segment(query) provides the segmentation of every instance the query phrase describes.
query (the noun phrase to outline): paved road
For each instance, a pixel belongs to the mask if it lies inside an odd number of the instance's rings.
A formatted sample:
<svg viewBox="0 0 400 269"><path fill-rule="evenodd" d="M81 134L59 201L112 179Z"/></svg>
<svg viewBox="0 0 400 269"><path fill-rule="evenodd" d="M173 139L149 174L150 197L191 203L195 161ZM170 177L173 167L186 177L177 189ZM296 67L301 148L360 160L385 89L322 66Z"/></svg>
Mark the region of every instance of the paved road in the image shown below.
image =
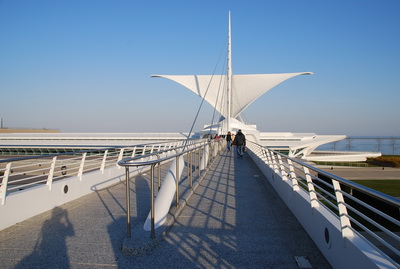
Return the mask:
<svg viewBox="0 0 400 269"><path fill-rule="evenodd" d="M343 167L321 166L317 166L317 167L330 173L341 177L350 180L360 180L381 179L396 180L400 180L400 168L396 168L386 167L384 169L381 167Z"/></svg>
<svg viewBox="0 0 400 269"><path fill-rule="evenodd" d="M330 268L328 263L291 213L249 157L245 155L244 159L236 159L232 153L224 152L216 161L182 211L168 234L148 255L138 256L128 256L121 253L121 245L126 236L125 199L125 186L121 184L99 191L13 226L0 232L0 260L1 268L230 268L299 268L294 256L302 256L307 258L313 268ZM132 203L132 223L134 227L147 216L149 205L149 182L145 175L135 179L131 187Z"/></svg>

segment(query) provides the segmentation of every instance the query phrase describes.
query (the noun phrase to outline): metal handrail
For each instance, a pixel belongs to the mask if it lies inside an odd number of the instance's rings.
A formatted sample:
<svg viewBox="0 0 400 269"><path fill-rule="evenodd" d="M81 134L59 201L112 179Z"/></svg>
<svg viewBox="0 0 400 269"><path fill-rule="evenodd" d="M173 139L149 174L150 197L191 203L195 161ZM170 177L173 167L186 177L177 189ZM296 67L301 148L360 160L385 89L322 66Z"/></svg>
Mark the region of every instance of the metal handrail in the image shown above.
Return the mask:
<svg viewBox="0 0 400 269"><path fill-rule="evenodd" d="M345 179L332 174L305 163L299 160L287 156L281 153L264 147L254 142L248 141L249 148L265 162L275 173L280 174L283 180L285 178L292 180L293 188L296 186L301 186L303 190L309 193L311 206L315 208L315 203L322 205L339 218L341 225L340 229L344 238L348 235L348 231L355 232L363 231L366 233L363 237L378 248L389 257L397 256L400 261L400 252L396 245L400 243L400 237L392 230L400 231L400 222L397 215L390 216L391 213L384 212L371 203L364 201L352 194L355 190L377 201L383 202L387 206L392 207L394 211L400 212L400 200L396 198ZM398 243L394 244L383 238L375 231L380 231ZM389 250L383 249L365 237L367 235L379 242ZM376 218L372 219L370 214L375 214L381 217L382 221ZM350 191L341 190L340 184L350 188ZM323 178L330 179L332 183L326 182ZM310 171L315 172L318 176L312 175ZM357 204L356 208L352 205Z"/></svg>
<svg viewBox="0 0 400 269"><path fill-rule="evenodd" d="M318 173L328 177L337 181L343 184L358 190L364 193L375 197L383 201L400 207L400 199L391 196L372 189L346 179L340 177L320 169L288 156L273 150L267 149L272 152L276 155L283 157L304 167L306 167ZM264 147L256 143L249 141L245 141L258 146L264 148Z"/></svg>
<svg viewBox="0 0 400 269"><path fill-rule="evenodd" d="M94 170L98 168L101 170L116 164L123 156L126 149L134 149L139 148L153 151L155 148L168 147L165 144L176 147L186 140L173 140L175 141L147 143L130 146L123 146L96 148L85 150L80 150L69 152L32 156L16 157L0 160L0 205L5 205L6 198L9 192L25 189L40 184L47 183L50 189L54 180L65 178L66 176L77 175L82 178L83 173ZM106 159L110 152L116 156L108 156L108 158L114 158L113 162ZM142 150L142 154L147 151ZM23 162L28 160L28 164ZM137 152L133 150L134 155Z"/></svg>
<svg viewBox="0 0 400 269"><path fill-rule="evenodd" d="M192 188L192 173L191 168L193 164L192 152L203 149L207 145L212 145L213 142L220 142L224 141L220 139L218 140L203 140L197 143L163 150L145 155L123 159L118 162L118 165L125 167L126 183L126 203L127 233L127 237L131 238L130 207L130 188L129 167L133 167L150 166L150 184L151 216L151 231L150 236L153 240L155 237L155 219L154 196L154 168L157 164L159 168L158 175L159 189L161 182L160 165L173 159L176 158L176 174L179 170L179 159L182 155L189 154L188 163L189 171L188 176L190 180L190 188ZM179 179L180 177L177 173L176 178L176 206L179 206ZM175 154L167 156L163 158L159 157L163 154L171 151L175 151ZM142 161L138 161L144 158L149 158L157 155L157 159ZM200 176L200 151L199 153L199 160L198 164L199 178ZM204 168L207 167L205 163Z"/></svg>

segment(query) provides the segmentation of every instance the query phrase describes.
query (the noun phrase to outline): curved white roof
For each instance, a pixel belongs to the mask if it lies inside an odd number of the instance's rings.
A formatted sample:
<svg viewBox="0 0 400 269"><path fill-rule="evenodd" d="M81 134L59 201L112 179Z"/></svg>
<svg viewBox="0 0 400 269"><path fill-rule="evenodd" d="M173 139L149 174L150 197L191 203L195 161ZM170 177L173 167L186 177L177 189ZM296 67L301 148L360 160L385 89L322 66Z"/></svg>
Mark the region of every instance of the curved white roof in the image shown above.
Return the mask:
<svg viewBox="0 0 400 269"><path fill-rule="evenodd" d="M202 98L205 97L205 100L226 118L235 118L249 106L254 101L268 91L280 83L290 78L300 75L314 74L310 72L301 72L299 73L262 74L232 75L231 115L228 115L228 110L226 106L221 104L226 104L226 94L224 94L227 82L227 75L152 75L152 77L161 77L169 79L178 83L187 88Z"/></svg>

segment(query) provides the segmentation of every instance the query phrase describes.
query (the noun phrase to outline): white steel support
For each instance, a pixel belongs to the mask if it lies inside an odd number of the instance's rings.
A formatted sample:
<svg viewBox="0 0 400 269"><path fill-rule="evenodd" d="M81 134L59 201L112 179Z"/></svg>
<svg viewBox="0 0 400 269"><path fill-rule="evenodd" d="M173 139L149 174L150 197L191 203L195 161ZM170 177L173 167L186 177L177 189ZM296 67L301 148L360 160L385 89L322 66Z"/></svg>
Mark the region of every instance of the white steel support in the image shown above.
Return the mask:
<svg viewBox="0 0 400 269"><path fill-rule="evenodd" d="M132 158L135 157L136 152L136 148L138 147L135 146L132 152L131 158L132 156Z"/></svg>
<svg viewBox="0 0 400 269"><path fill-rule="evenodd" d="M285 170L285 165L284 167L281 155L278 155L278 159L281 172L281 174L284 180L285 180L289 179L287 178L287 174Z"/></svg>
<svg viewBox="0 0 400 269"><path fill-rule="evenodd" d="M82 181L82 177L84 168L85 161L87 153L85 152L82 157L81 163L80 166L78 173L79 180Z"/></svg>
<svg viewBox="0 0 400 269"><path fill-rule="evenodd" d="M141 156L142 154L142 156L145 155L146 147L146 145L145 145L142 150Z"/></svg>
<svg viewBox="0 0 400 269"><path fill-rule="evenodd" d="M208 145L204 145L206 146L202 148L204 148L203 151L202 158L201 156L200 169L198 170L205 170L207 166L209 153L209 145L207 144Z"/></svg>
<svg viewBox="0 0 400 269"><path fill-rule="evenodd" d="M121 167L123 166L119 166L118 163L121 159L122 160L124 152L124 148L121 148L119 153L118 160L116 163L116 165L118 168L119 169L123 168Z"/></svg>
<svg viewBox="0 0 400 269"><path fill-rule="evenodd" d="M278 163L276 159L276 156L273 152L272 154L273 166L274 172L278 174L279 172L279 168Z"/></svg>
<svg viewBox="0 0 400 269"><path fill-rule="evenodd" d="M296 175L294 171L294 167L291 160L289 159L287 159L288 161L290 173L290 177L292 181L293 189L295 191L299 191L299 187L297 177L296 179Z"/></svg>
<svg viewBox="0 0 400 269"><path fill-rule="evenodd" d="M8 181L11 170L11 162L10 162L8 163L7 163L5 171L3 177L2 184L0 187L0 197L2 200L2 205L5 205L6 196L7 192Z"/></svg>
<svg viewBox="0 0 400 269"><path fill-rule="evenodd" d="M55 167L56 163L57 157L56 155L52 160L51 166L50 168L48 177L46 185L50 188L48 189L51 190L54 174Z"/></svg>
<svg viewBox="0 0 400 269"><path fill-rule="evenodd" d="M101 170L102 174L104 174L105 166L108 153L108 151L107 149L104 153L102 162L100 170Z"/></svg>
<svg viewBox="0 0 400 269"><path fill-rule="evenodd" d="M342 236L344 240L347 237L353 237L354 235L352 230L351 229L351 224L350 220L348 216L347 208L346 208L343 194L341 193L341 189L339 181L333 180L332 181L334 188L338 206L339 214L341 226Z"/></svg>
<svg viewBox="0 0 400 269"><path fill-rule="evenodd" d="M312 208L316 208L319 206L316 192L314 186L312 182L312 178L308 168L304 166L305 167L303 167L307 182L308 189L309 191L310 199L310 203Z"/></svg>

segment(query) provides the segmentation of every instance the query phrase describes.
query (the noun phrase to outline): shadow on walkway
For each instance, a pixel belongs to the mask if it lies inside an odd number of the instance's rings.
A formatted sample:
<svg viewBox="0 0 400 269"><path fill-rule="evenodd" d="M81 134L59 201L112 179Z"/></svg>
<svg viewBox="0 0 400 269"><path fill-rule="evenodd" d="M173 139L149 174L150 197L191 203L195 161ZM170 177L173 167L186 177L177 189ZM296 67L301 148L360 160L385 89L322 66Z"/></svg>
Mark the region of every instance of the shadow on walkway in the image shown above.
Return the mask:
<svg viewBox="0 0 400 269"><path fill-rule="evenodd" d="M224 152L217 161L194 193L164 240L148 255L130 257L117 254L118 268L138 267L155 268L163 267L188 268L299 268L294 256L306 256L314 268L331 268L326 260L301 226L280 198L269 184L261 172L247 155L242 159L236 159L233 152Z"/></svg>
<svg viewBox="0 0 400 269"><path fill-rule="evenodd" d="M32 253L22 259L18 265L14 268L70 268L70 263L67 251L66 237L74 236L74 229L72 224L69 219L67 211L58 207L57 207L52 210L51 218L45 221L44 222Z"/></svg>

